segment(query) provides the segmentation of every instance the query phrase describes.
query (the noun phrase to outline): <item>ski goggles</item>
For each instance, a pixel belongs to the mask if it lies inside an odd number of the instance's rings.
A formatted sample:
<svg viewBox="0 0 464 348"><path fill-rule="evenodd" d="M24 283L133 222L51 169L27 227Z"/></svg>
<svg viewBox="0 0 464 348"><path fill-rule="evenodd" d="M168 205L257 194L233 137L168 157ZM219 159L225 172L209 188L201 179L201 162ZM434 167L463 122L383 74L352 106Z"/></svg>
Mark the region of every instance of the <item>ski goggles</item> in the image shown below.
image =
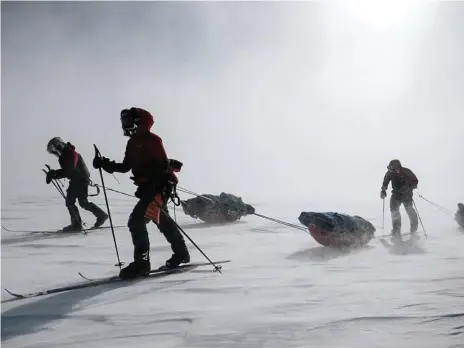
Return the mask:
<svg viewBox="0 0 464 348"><path fill-rule="evenodd" d="M388 171L392 173L400 173L400 167L394 166L387 166Z"/></svg>
<svg viewBox="0 0 464 348"><path fill-rule="evenodd" d="M123 128L131 128L135 126L135 122L134 115L131 111L127 109L122 111L120 116L121 124Z"/></svg>
<svg viewBox="0 0 464 348"><path fill-rule="evenodd" d="M61 151L53 144L49 144L51 145L47 146L47 150L49 153L59 157L61 155Z"/></svg>

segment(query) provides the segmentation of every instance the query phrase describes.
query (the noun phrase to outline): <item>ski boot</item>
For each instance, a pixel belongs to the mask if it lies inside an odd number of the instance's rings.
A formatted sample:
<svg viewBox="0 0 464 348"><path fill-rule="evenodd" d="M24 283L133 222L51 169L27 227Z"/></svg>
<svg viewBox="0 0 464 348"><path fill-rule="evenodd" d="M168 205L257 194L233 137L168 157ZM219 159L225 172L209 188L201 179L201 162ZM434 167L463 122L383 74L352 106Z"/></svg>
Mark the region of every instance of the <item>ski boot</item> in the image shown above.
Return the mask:
<svg viewBox="0 0 464 348"><path fill-rule="evenodd" d="M70 225L69 225L60 230L60 232L65 232L69 233L76 232L81 232L83 229L82 225L78 224L72 224Z"/></svg>
<svg viewBox="0 0 464 348"><path fill-rule="evenodd" d="M150 273L151 267L149 256L149 251L141 254L134 258L134 261L132 262L126 267L122 269L119 274L119 278L124 279L122 280L133 279L139 277L148 275Z"/></svg>
<svg viewBox="0 0 464 348"><path fill-rule="evenodd" d="M185 250L185 252L181 254L173 254L171 258L167 260L164 267L162 268L166 268L171 269L179 267L180 264L186 264L190 262L190 256L187 250Z"/></svg>
<svg viewBox="0 0 464 348"><path fill-rule="evenodd" d="M97 219L94 225L94 228L98 228L102 226L105 223L108 218L108 214L105 213L97 217Z"/></svg>
<svg viewBox="0 0 464 348"><path fill-rule="evenodd" d="M418 226L414 224L411 224L410 231L410 236L409 241L413 241L411 242L418 241L420 238L418 234L417 235Z"/></svg>
<svg viewBox="0 0 464 348"><path fill-rule="evenodd" d="M403 242L402 241L402 236L400 232L396 230L392 230L391 235L391 242L395 244Z"/></svg>
<svg viewBox="0 0 464 348"><path fill-rule="evenodd" d="M418 235L417 231L412 231L411 233L410 231L410 236L409 240L412 242L418 241L420 240L420 236Z"/></svg>

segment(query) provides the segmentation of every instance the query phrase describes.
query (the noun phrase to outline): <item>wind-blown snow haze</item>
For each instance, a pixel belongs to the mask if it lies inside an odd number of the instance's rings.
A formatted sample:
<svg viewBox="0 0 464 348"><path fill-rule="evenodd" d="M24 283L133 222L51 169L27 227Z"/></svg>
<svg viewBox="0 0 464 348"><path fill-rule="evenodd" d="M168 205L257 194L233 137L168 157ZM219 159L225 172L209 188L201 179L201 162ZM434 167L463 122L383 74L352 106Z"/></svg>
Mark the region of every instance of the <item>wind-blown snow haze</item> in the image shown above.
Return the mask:
<svg viewBox="0 0 464 348"><path fill-rule="evenodd" d="M300 211L335 211L362 216L374 222L378 234L390 233L390 211L386 203L385 230L381 230L382 210L380 187L390 159L398 159L419 177L418 193L454 211L458 202L463 201L464 105L464 2L374 1L358 0L327 2L3 2L1 17L1 136L2 224L14 230L61 227L69 222L68 211L54 186L45 184L44 164L58 169L57 159L46 151L47 142L56 135L73 144L88 164L93 182L101 184L99 172L92 167L95 143L104 157L122 162L127 141L120 124L120 110L134 106L146 109L155 116L153 131L161 137L169 157L183 162L179 186L200 194L230 192L255 205L260 213L297 224ZM456 229L455 222L415 195L429 238L417 253L391 254L374 239L375 248L352 254L321 255L298 253L303 248L319 246L305 233L249 216L242 225L186 230L215 259L231 259L221 275L187 274L141 284L86 292L72 300L75 292L21 304L2 303L2 343L7 347L141 346L146 347L326 347L357 346L384 347L449 347L463 339L462 322L448 325L449 315L459 307L464 284L457 274L464 235ZM60 239L2 239L2 282L18 290L35 291L74 281L79 271L95 275L114 272L114 248L108 231ZM130 235L125 225L136 200L113 193L108 195L117 230L124 261L133 257ZM169 245L152 225L150 235L155 264L170 256ZM131 194L136 190L128 174L103 175L107 187ZM25 317L43 314L48 308L57 315L43 322ZM435 327L425 319L428 315L447 324ZM93 201L106 210L102 193ZM407 216L403 213L403 229L409 229ZM182 224L190 221L187 216L178 217ZM86 212L82 214L88 222L94 218ZM204 257L192 250L195 259Z"/></svg>
<svg viewBox="0 0 464 348"><path fill-rule="evenodd" d="M94 142L109 158L122 159L127 138L123 137L119 119L119 110L134 105L146 108L156 116L154 129L163 138L169 155L186 163L180 181L192 190L227 190L254 197L292 194L301 196L360 197L365 200L377 195L381 180L389 160L399 158L420 175L420 187L441 198L454 194L463 168L454 156L463 144L457 141L464 127L460 112L463 101L458 81L462 81L462 25L459 20L460 4L423 4L405 1L403 6L383 4L383 11L361 1L323 4L319 2L297 3L176 3L104 3L3 3L2 10L2 87L3 188L6 193L49 191L39 170L43 163L56 164L56 160L46 153L45 145L52 136L60 136L76 145L90 163Z"/></svg>

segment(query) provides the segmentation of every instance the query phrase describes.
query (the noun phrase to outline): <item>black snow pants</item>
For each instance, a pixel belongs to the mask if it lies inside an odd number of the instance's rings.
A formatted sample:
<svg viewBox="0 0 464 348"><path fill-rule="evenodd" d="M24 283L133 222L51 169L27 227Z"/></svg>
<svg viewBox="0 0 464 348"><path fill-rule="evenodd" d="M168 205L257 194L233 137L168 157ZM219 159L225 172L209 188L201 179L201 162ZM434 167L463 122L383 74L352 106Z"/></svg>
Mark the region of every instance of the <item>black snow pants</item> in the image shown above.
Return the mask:
<svg viewBox="0 0 464 348"><path fill-rule="evenodd" d="M159 188L155 188L147 185L146 187L141 186L138 188L135 195L139 200L135 206L129 218L128 225L131 234L134 247L134 261L136 261L144 255L144 254L149 253L150 245L146 224L152 220L145 218L145 213L148 207L160 190ZM170 244L172 250L175 255L182 257L188 253L184 238L174 222L169 215L166 198L163 201L162 210L160 213L158 228Z"/></svg>
<svg viewBox="0 0 464 348"><path fill-rule="evenodd" d="M67 191L66 200L66 205L68 209L70 215L71 221L71 226L82 226L82 222L79 211L76 205L76 199L82 208L92 213L97 219L101 217L106 215L106 213L94 203L88 201L88 189L89 183L85 181L77 180L71 180L68 187Z"/></svg>
<svg viewBox="0 0 464 348"><path fill-rule="evenodd" d="M400 207L402 203L408 215L410 222L410 232L413 233L417 232L418 226L418 217L413 205L413 196L412 192L404 194L398 193L393 193L390 200L390 207L392 222L393 229L391 234L398 235L401 233L401 220Z"/></svg>

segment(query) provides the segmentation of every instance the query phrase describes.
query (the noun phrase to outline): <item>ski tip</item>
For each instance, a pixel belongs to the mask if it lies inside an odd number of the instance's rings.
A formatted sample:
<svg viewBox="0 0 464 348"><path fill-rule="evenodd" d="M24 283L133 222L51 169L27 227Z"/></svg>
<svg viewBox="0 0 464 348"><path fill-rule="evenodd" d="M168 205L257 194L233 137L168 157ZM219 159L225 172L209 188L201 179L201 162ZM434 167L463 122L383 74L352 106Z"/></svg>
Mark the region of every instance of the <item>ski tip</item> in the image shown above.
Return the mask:
<svg viewBox="0 0 464 348"><path fill-rule="evenodd" d="M9 294L15 297L20 298L25 298L25 297L19 294L14 293L9 290L5 288L4 290Z"/></svg>
<svg viewBox="0 0 464 348"><path fill-rule="evenodd" d="M91 280L85 276L80 272L78 272L78 275L82 277L82 278L86 280Z"/></svg>
<svg viewBox="0 0 464 348"><path fill-rule="evenodd" d="M167 267L164 265L152 270L151 273L155 272L172 271L184 269L190 269L205 266L213 266L214 268L213 272L219 271L221 274L220 269L221 271L222 267L220 264L227 263L231 262L231 260L220 260L222 261L202 262L194 262L190 263L182 264L178 267L172 268Z"/></svg>

